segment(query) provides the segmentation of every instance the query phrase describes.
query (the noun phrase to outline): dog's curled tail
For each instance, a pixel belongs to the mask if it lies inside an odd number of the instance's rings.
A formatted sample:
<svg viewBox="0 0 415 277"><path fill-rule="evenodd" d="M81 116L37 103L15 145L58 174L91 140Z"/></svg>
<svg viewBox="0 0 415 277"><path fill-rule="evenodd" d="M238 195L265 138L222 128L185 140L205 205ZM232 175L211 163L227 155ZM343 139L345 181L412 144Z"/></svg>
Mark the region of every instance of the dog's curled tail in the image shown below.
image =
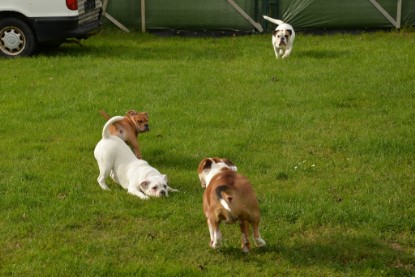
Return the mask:
<svg viewBox="0 0 415 277"><path fill-rule="evenodd" d="M271 18L265 15L263 15L263 18L268 21L277 25L285 24L284 23L282 20L276 19Z"/></svg>
<svg viewBox="0 0 415 277"><path fill-rule="evenodd" d="M220 203L227 211L232 212L232 211L229 205L232 203L233 199L231 192L233 189L234 188L229 185L224 184L217 187L215 191L217 199L218 199Z"/></svg>
<svg viewBox="0 0 415 277"><path fill-rule="evenodd" d="M123 119L125 117L121 116L115 116L111 118L106 122L106 123L103 128L102 134L102 138L107 139L111 136L109 129L110 126L114 123Z"/></svg>

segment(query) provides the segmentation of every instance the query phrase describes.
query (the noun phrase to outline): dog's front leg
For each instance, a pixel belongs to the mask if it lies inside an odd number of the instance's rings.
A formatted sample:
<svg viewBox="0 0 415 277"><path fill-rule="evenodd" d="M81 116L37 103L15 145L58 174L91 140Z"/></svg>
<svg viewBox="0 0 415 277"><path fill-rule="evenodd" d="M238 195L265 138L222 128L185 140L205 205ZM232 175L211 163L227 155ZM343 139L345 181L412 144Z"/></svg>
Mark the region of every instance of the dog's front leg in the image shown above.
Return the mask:
<svg viewBox="0 0 415 277"><path fill-rule="evenodd" d="M135 155L138 159L142 159L142 155L139 147L138 142L136 137L132 135L129 135L129 137L127 139L130 144Z"/></svg>
<svg viewBox="0 0 415 277"><path fill-rule="evenodd" d="M276 58L277 59L281 58L280 57L279 53L279 49L278 48L274 46L274 50Z"/></svg>
<svg viewBox="0 0 415 277"><path fill-rule="evenodd" d="M128 193L129 193L138 197L144 200L146 200L150 198L147 196L133 185L129 185L131 186L128 186Z"/></svg>
<svg viewBox="0 0 415 277"><path fill-rule="evenodd" d="M175 189L172 188L168 186L167 188L169 192L179 192L179 190Z"/></svg>
<svg viewBox="0 0 415 277"><path fill-rule="evenodd" d="M291 49L286 50L288 49L286 49L283 56L282 57L283 59L288 57L290 55L291 51Z"/></svg>

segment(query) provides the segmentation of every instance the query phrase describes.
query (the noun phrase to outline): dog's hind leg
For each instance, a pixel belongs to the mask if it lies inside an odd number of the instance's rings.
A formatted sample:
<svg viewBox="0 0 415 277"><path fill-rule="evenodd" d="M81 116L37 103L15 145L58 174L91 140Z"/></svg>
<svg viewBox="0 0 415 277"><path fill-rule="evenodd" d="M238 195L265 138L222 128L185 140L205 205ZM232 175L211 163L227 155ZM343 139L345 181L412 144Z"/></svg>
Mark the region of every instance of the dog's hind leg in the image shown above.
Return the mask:
<svg viewBox="0 0 415 277"><path fill-rule="evenodd" d="M219 223L217 222L211 221L213 220L208 219L208 222L209 230L211 234L211 241L210 246L215 249L220 248L222 245L222 235L219 228Z"/></svg>
<svg viewBox="0 0 415 277"><path fill-rule="evenodd" d="M138 159L142 159L142 155L139 147L137 139L134 135L130 134L127 138L126 142L128 142L131 146L133 152Z"/></svg>
<svg viewBox="0 0 415 277"><path fill-rule="evenodd" d="M266 245L266 243L261 237L259 231L259 222L255 221L256 222L251 223L253 227L253 236L255 243L256 246L258 247L262 247Z"/></svg>
<svg viewBox="0 0 415 277"><path fill-rule="evenodd" d="M212 225L209 220L208 218L207 222L210 235L210 244L208 244L212 247L214 240L214 229Z"/></svg>
<svg viewBox="0 0 415 277"><path fill-rule="evenodd" d="M250 250L249 233L249 225L248 221L244 220L243 219L240 223L241 235L243 236L241 237L242 243L242 251L246 253L248 253Z"/></svg>
<svg viewBox="0 0 415 277"><path fill-rule="evenodd" d="M105 181L108 176L110 173L112 167L105 165L105 162L102 161L98 163L100 173L97 179L97 180L99 184L103 190L109 190L109 188L106 184Z"/></svg>
<svg viewBox="0 0 415 277"><path fill-rule="evenodd" d="M110 190L108 186L106 185L105 180L108 175L108 173L106 174L101 172L97 179L97 180L99 184L103 190Z"/></svg>
<svg viewBox="0 0 415 277"><path fill-rule="evenodd" d="M113 169L112 171L111 169L110 176L114 182L119 183L118 179Z"/></svg>

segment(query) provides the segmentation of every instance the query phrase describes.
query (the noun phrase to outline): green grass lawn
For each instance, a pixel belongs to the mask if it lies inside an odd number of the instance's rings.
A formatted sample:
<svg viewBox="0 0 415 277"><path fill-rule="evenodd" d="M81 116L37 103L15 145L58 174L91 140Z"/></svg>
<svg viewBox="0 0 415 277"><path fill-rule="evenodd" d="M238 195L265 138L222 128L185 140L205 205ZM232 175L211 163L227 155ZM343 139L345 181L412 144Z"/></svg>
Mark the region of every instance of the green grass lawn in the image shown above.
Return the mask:
<svg viewBox="0 0 415 277"><path fill-rule="evenodd" d="M298 33L290 59L275 61L270 35L217 38L169 38L105 29L102 33L78 45L65 45L53 52L44 52L32 58L1 59L0 108L0 276L326 276L413 276L415 272L415 78L414 34L408 31L349 35L316 36ZM104 120L98 112L101 108L113 115L122 115L129 109L149 112L151 131L139 137L143 158L169 177L170 186L181 191L165 199L139 200L109 180L110 191L103 191L97 183L98 169L92 152L100 138ZM263 249L253 248L249 254L241 253L239 225L223 225L224 246L220 251L209 249L209 234L202 211L202 190L196 172L199 161L206 156L228 157L237 165L239 171L250 179L257 193L262 213L261 232L268 245Z"/></svg>

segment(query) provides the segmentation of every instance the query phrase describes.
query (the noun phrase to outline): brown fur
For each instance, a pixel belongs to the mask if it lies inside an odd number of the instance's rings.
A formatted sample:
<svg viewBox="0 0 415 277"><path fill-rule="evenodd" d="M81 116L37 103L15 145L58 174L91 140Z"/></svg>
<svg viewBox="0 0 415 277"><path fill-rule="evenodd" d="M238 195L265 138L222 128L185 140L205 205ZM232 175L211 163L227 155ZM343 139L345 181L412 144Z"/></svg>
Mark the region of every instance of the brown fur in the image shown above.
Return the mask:
<svg viewBox="0 0 415 277"><path fill-rule="evenodd" d="M129 110L124 117L124 119L110 126L109 130L111 134L119 137L125 141L132 149L137 158L141 159L142 157L140 149L138 143L138 134L149 131L148 118L148 114L145 112L137 112L133 110ZM112 117L102 110L101 109L100 114L107 120Z"/></svg>
<svg viewBox="0 0 415 277"><path fill-rule="evenodd" d="M261 239L259 234L260 212L256 195L250 183L247 178L235 172L231 168L224 167L212 178L207 186L203 196L203 209L209 226L218 232L221 221L225 221L229 223L239 222L242 235L242 249L246 252L250 250L249 233L249 224L253 227L254 233L253 235L256 240ZM198 166L199 177L202 170L208 171L213 163L223 162L229 165L235 166L230 160L217 158L205 159ZM224 208L220 202L221 198L225 200L230 208L231 212ZM213 241L210 242L212 246Z"/></svg>

